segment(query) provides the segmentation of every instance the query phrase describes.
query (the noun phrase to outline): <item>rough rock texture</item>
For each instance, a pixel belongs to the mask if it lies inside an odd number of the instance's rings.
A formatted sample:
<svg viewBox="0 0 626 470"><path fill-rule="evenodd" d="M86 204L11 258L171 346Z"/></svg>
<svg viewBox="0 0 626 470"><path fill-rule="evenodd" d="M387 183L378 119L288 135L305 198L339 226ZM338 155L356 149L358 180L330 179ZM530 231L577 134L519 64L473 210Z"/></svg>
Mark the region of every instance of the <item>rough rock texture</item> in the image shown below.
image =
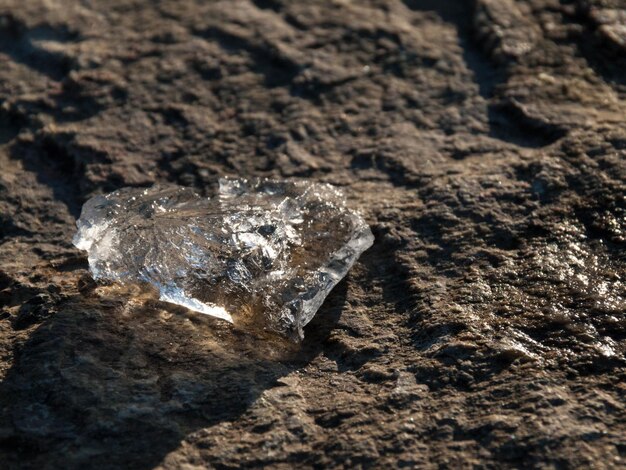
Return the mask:
<svg viewBox="0 0 626 470"><path fill-rule="evenodd" d="M626 285L626 74L625 2L618 0L420 0L291 2L286 0L160 1L2 0L0 9L0 458L3 468L92 468L379 467L622 467L626 458ZM156 301L149 293L94 286L87 274L85 257L70 244L76 215L87 197L124 186L171 182L206 191L220 175L307 178L349 187L350 203L365 213L377 241L328 299L306 331L305 344L299 349L250 336L220 323Z"/></svg>

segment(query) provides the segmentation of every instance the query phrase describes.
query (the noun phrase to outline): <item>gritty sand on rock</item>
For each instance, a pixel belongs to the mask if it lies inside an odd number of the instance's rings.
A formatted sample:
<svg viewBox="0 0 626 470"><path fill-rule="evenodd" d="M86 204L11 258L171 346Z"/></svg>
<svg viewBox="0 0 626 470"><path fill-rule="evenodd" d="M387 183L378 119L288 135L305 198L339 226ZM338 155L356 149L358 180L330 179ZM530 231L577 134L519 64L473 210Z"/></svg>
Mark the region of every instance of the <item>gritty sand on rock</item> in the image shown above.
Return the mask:
<svg viewBox="0 0 626 470"><path fill-rule="evenodd" d="M619 0L326 0L322 1L250 0L207 1L181 0L1 0L0 5L0 465L3 469L78 468L190 469L254 467L287 468L618 468L626 465L626 6ZM70 244L79 210L88 197L122 187L174 182L206 193L221 176L305 178L341 186L372 227L376 241L324 303L298 347L160 302L143 288L97 285L89 277L85 256Z"/></svg>

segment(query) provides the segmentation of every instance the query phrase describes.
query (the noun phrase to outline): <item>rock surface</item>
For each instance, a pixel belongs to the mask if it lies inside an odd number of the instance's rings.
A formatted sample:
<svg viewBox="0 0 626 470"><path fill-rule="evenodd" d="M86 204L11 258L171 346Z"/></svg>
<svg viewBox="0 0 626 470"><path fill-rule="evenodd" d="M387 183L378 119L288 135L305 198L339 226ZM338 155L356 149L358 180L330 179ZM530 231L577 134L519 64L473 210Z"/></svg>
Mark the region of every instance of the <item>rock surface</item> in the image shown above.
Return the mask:
<svg viewBox="0 0 626 470"><path fill-rule="evenodd" d="M626 48L623 3L618 0L422 0L290 2L285 0L161 1L4 0L0 5L0 455L3 468L81 468L390 467L621 467L626 457L626 305L626 201ZM126 186L174 183L207 191L221 176L304 177L350 188L350 204L364 212L377 240L330 296L308 329L301 348L275 345L212 320L164 305L145 291L95 286L89 279L85 257L70 244L81 203L93 195Z"/></svg>

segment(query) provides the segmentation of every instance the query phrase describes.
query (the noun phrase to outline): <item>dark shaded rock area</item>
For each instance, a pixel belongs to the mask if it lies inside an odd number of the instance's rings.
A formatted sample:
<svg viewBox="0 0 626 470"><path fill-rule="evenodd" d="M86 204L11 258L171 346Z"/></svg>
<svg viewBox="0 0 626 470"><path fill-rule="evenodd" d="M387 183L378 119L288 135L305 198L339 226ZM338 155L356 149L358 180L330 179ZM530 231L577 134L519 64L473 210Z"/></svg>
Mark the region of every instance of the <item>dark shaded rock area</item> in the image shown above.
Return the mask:
<svg viewBox="0 0 626 470"><path fill-rule="evenodd" d="M626 113L626 2L618 0L391 0L387 1L187 0L1 0L0 5L0 467L5 468L343 468L624 468L626 456ZM215 184L217 175L304 177L343 186L372 226L377 241L326 301L300 346L290 345L158 302L140 287L96 286L89 278L85 257L70 244L80 207L89 196L124 186L169 182L205 190Z"/></svg>

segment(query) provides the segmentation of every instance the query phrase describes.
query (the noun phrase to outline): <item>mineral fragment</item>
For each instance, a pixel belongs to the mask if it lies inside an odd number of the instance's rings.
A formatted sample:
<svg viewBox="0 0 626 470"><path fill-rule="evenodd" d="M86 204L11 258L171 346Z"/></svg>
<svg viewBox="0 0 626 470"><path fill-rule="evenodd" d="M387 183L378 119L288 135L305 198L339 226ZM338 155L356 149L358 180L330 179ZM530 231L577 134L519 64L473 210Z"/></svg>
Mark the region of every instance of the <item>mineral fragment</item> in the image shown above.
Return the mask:
<svg viewBox="0 0 626 470"><path fill-rule="evenodd" d="M83 207L73 242L77 247L87 251L91 273L96 280L109 280L123 283L148 282L158 289L161 300L247 326L273 331L295 339L302 339L302 329L312 318L332 288L343 278L362 252L373 244L373 236L367 224L358 214L347 208L342 193L330 185L300 181L220 179L218 193L212 197L202 197L189 188L173 186L157 186L150 188L126 188L88 200Z"/></svg>

